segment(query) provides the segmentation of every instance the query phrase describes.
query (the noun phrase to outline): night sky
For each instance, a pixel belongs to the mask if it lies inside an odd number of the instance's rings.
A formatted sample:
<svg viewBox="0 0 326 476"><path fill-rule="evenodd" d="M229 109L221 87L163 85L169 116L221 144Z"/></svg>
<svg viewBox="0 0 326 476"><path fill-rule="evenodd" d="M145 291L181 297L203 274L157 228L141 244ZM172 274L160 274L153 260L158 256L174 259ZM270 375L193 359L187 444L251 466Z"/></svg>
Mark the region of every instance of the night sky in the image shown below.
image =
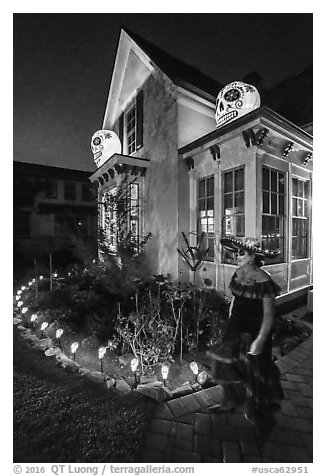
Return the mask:
<svg viewBox="0 0 326 476"><path fill-rule="evenodd" d="M16 13L14 19L14 160L92 171L95 167L90 147L91 137L96 130L101 129L120 30L123 25L178 58L196 67L209 76L224 84L241 78L251 71L259 72L265 87L270 87L299 72L306 66L312 63L312 14L289 13L237 14L200 13L158 14L143 13L139 14L82 14L24 14Z"/></svg>

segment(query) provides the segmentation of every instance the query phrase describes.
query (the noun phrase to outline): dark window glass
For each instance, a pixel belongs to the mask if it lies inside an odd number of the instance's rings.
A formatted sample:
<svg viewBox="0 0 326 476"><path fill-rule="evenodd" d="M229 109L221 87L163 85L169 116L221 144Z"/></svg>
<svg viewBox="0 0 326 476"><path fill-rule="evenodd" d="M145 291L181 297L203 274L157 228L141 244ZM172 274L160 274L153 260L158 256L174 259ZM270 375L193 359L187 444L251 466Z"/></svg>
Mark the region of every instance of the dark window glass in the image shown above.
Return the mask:
<svg viewBox="0 0 326 476"><path fill-rule="evenodd" d="M270 209L269 200L270 194L267 192L263 192L263 213L269 213Z"/></svg>
<svg viewBox="0 0 326 476"><path fill-rule="evenodd" d="M275 171L271 171L271 191L277 192L277 173Z"/></svg>
<svg viewBox="0 0 326 476"><path fill-rule="evenodd" d="M235 193L235 208L237 212L244 212L244 192L238 192L240 193Z"/></svg>
<svg viewBox="0 0 326 476"><path fill-rule="evenodd" d="M239 191L240 190L244 190L244 170L242 169L235 171L235 190Z"/></svg>
<svg viewBox="0 0 326 476"><path fill-rule="evenodd" d="M224 174L224 191L225 193L234 191L233 190L233 173L231 172Z"/></svg>
<svg viewBox="0 0 326 476"><path fill-rule="evenodd" d="M263 190L270 190L269 181L269 170L265 168L263 168L263 174L262 172L263 178Z"/></svg>

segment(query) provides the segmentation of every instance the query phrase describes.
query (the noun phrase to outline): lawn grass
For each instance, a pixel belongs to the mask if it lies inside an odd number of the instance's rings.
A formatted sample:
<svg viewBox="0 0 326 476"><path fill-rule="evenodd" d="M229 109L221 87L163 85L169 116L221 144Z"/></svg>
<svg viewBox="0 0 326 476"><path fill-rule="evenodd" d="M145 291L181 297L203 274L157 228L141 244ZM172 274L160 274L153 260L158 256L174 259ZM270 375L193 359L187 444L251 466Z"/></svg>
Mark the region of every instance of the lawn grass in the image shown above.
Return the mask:
<svg viewBox="0 0 326 476"><path fill-rule="evenodd" d="M13 450L15 463L24 463L69 462L73 463L100 462L138 462L140 447L154 403L134 391L125 395L113 389L109 390L78 375L69 373L58 367L53 359L45 357L43 352L32 348L22 340L15 328L14 331L14 420L13 425L14 435Z"/></svg>

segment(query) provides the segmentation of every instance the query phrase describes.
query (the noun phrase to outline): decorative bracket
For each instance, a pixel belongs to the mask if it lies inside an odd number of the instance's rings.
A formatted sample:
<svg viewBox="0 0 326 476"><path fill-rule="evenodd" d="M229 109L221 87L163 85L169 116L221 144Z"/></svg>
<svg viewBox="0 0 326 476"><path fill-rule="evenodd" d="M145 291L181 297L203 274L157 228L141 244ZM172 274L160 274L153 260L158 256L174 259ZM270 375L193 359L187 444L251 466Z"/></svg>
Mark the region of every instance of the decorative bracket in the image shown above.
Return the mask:
<svg viewBox="0 0 326 476"><path fill-rule="evenodd" d="M294 147L294 143L292 142L288 142L282 154L283 157L288 157L289 154Z"/></svg>
<svg viewBox="0 0 326 476"><path fill-rule="evenodd" d="M306 166L313 157L313 153L311 152L306 155L305 156L302 163L303 166Z"/></svg>
<svg viewBox="0 0 326 476"><path fill-rule="evenodd" d="M210 147L209 148L210 152L213 159L215 162L217 159L218 166L220 166L220 148L218 144L216 144Z"/></svg>
<svg viewBox="0 0 326 476"><path fill-rule="evenodd" d="M247 149L251 146L262 146L264 140L267 136L269 131L267 128L260 128L255 134L255 131L251 128L248 129L243 131L242 133Z"/></svg>
<svg viewBox="0 0 326 476"><path fill-rule="evenodd" d="M188 170L194 169L194 159L191 157L187 157L186 159L185 157L185 161L187 168L188 166Z"/></svg>

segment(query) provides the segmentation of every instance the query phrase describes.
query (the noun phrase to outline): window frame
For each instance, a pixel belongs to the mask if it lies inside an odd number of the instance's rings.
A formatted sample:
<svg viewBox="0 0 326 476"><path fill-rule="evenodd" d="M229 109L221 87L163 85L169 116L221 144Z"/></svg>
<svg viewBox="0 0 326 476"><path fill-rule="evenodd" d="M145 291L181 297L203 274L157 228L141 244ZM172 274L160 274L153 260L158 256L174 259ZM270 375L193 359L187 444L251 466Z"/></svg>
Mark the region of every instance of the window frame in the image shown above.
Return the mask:
<svg viewBox="0 0 326 476"><path fill-rule="evenodd" d="M125 114L125 131L126 143L127 155L131 155L136 152L137 148L137 107L136 98L134 98L128 108L126 109ZM134 123L132 127L128 130L129 123L128 119L128 115L132 113L133 111L133 119L132 119ZM129 142L130 137L132 137L131 141Z"/></svg>
<svg viewBox="0 0 326 476"><path fill-rule="evenodd" d="M229 169L223 170L221 176L221 184L222 198L221 217L222 225L221 227L223 235L232 235L240 237L245 237L245 225L246 221L245 210L245 165L243 164L236 167ZM221 260L223 264L236 264L234 257L234 255L229 252L223 247L222 250L222 260ZM243 193L243 207L242 211L236 213L235 200L235 193ZM233 213L229 215L226 215L225 210L225 195L232 195L232 207ZM243 171L243 188L237 189L235 187L235 183L236 181L235 176L238 171ZM227 192L225 190L225 175L232 172L232 190ZM243 233L237 235L237 219L241 217L243 218ZM227 233L226 228L227 221L226 220L227 217L230 217L233 223L232 227L233 227L234 232Z"/></svg>
<svg viewBox="0 0 326 476"><path fill-rule="evenodd" d="M47 199L57 199L58 197L58 180L54 179L48 179L46 184L45 197ZM54 192L50 194L50 190Z"/></svg>
<svg viewBox="0 0 326 476"><path fill-rule="evenodd" d="M307 178L300 177L296 175L292 175L291 178L291 241L291 254L290 258L291 262L298 260L307 259L310 257L310 223L311 211L310 207L311 193L311 180ZM295 237L293 233L294 229L294 220L303 220L306 224L305 251L304 256L295 255L294 257L293 252L294 248L293 243ZM302 183L303 196L301 197L298 195L294 195L294 188L293 184L294 180ZM303 215L295 214L295 207L298 211L298 206L294 207L294 200L296 200L296 204L302 202L302 207ZM305 190L305 183L307 186L307 193ZM301 235L296 237L300 241ZM306 216L304 214L306 210Z"/></svg>
<svg viewBox="0 0 326 476"><path fill-rule="evenodd" d="M208 176L197 178L197 198L196 202L197 218L197 233L198 237L204 232L204 236L203 245L205 249L209 248L209 255L203 260L211 262L215 260L214 244L215 234L215 178L214 173ZM200 204L202 201L204 204L204 211L206 212L212 210L212 215L205 214L205 216L201 216L200 213L202 210ZM208 184L207 186L209 180L213 180L212 194L208 194ZM204 194L201 198L200 193L200 184L202 181L204 184ZM213 203L213 208L208 210L207 204L210 199ZM207 231L203 230L201 220L206 220L206 227ZM208 230L211 225L213 227L213 231L208 231ZM212 219L212 223L208 222Z"/></svg>
<svg viewBox="0 0 326 476"><path fill-rule="evenodd" d="M282 230L279 237L274 238L275 240L279 240L281 254L279 256L272 259L273 260L266 258L264 261L265 265L272 264L286 263L286 244L288 228L287 227L287 215L286 211L287 209L286 203L287 193L287 174L284 170L280 170L267 165L262 165L261 171L262 175L261 190L261 201L262 205L261 220L261 243L263 249L270 249L272 250L277 249L264 244L269 240L263 236L264 228L263 230L264 217L270 217L274 219L274 228L276 228L276 223L279 219L279 229ZM268 173L268 189L264 188L264 168ZM264 194L268 193L268 212L264 211ZM272 173L276 174L276 190L273 190L272 177ZM283 197L283 215L281 212L281 202L280 197ZM272 212L275 205L275 201L274 196L276 196L276 213ZM283 181L283 191L280 191L280 185L282 179ZM272 238L268 241L271 243Z"/></svg>

